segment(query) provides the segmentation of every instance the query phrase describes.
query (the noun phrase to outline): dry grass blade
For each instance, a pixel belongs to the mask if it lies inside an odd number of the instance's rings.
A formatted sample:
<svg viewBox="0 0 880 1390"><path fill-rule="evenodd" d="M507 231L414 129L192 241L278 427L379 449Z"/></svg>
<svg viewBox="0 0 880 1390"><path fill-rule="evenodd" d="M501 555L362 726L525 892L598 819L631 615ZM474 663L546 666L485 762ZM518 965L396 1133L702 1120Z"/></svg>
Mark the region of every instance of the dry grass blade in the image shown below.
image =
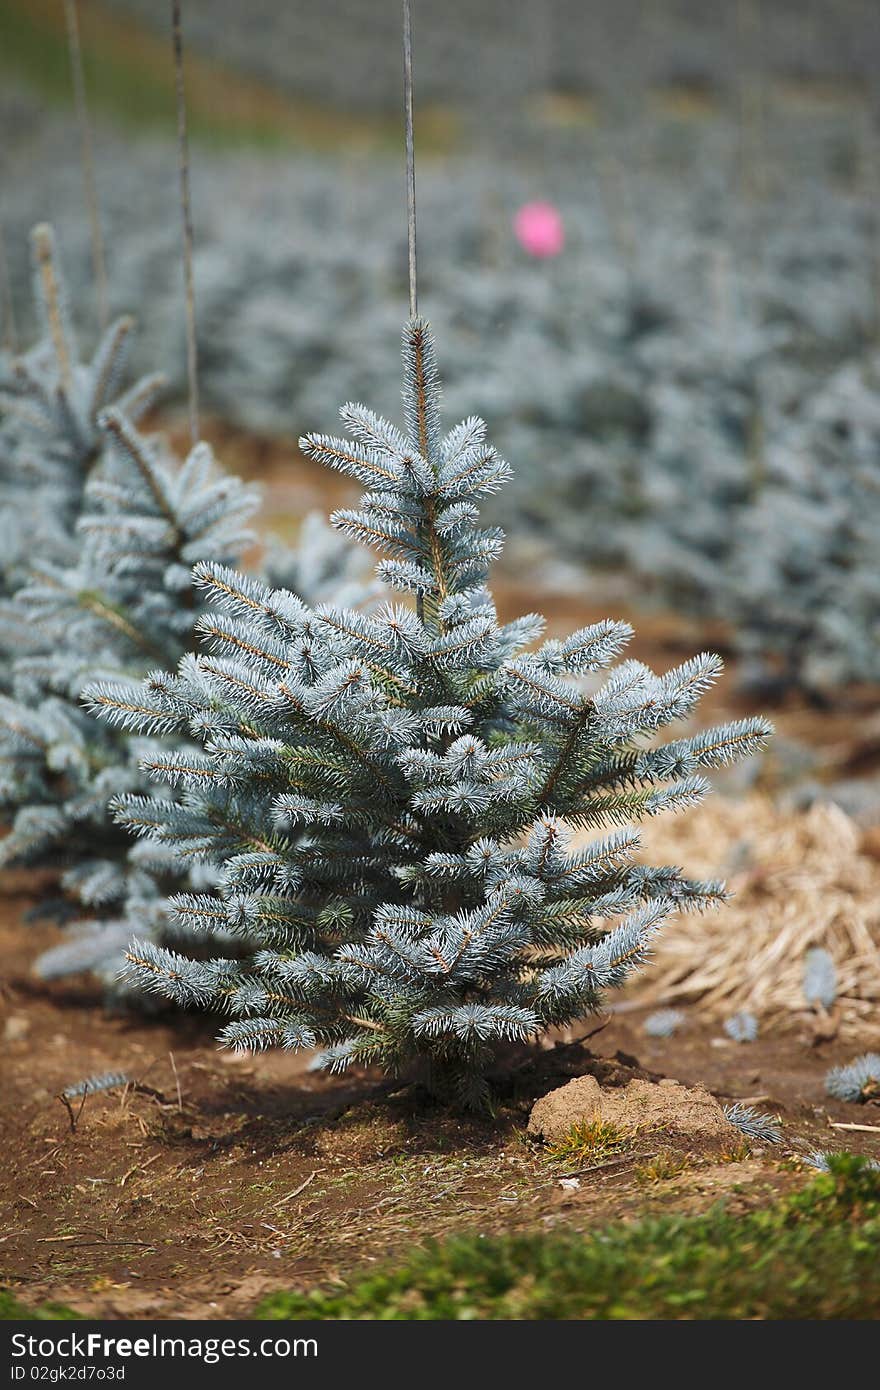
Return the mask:
<svg viewBox="0 0 880 1390"><path fill-rule="evenodd" d="M829 1121L830 1127L837 1130L873 1133L880 1133L880 1126L855 1123Z"/></svg>
<svg viewBox="0 0 880 1390"><path fill-rule="evenodd" d="M318 1175L319 1170L314 1170L298 1187L286 1195L273 1205L277 1208L294 1199L302 1193Z"/></svg>

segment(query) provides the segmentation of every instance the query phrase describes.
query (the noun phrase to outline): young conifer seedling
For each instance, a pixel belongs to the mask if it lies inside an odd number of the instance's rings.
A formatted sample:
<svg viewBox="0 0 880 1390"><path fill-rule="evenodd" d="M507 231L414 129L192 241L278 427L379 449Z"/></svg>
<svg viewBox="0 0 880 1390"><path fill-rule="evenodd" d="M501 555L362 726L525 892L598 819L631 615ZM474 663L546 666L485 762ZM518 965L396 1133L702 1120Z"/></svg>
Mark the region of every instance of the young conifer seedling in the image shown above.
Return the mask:
<svg viewBox="0 0 880 1390"><path fill-rule="evenodd" d="M90 968L115 978L128 931L126 913L157 926L163 919L163 886L182 883L177 861L148 865L106 811L110 796L145 785L138 764L147 748L93 721L81 704L82 688L95 675L141 677L158 661L176 661L191 647L198 606L191 585L191 565L199 555L236 561L249 536L246 525L259 500L255 490L217 472L208 446L199 444L180 466L158 439L141 435L122 413L112 408L101 418L101 453L86 484L67 565L32 556L29 581L0 605L0 633L17 656L10 668L10 694L0 696L0 805L11 825L0 843L0 866L26 865L59 870L63 895L55 904L64 916L88 913L69 940L40 960L37 970L49 976Z"/></svg>
<svg viewBox="0 0 880 1390"><path fill-rule="evenodd" d="M0 377L0 528L2 588L9 594L26 581L32 558L68 563L76 557L75 529L82 508L86 484L105 446L101 415L113 402L134 423L154 401L163 379L159 373L142 378L124 391L122 386L134 320L121 316L107 328L90 359L79 350L53 229L42 223L30 234L35 296L40 331L35 345L20 355L11 354Z"/></svg>
<svg viewBox="0 0 880 1390"><path fill-rule="evenodd" d="M825 1076L825 1090L836 1099L862 1103L880 1098L880 1053L866 1053L849 1063L831 1068Z"/></svg>
<svg viewBox="0 0 880 1390"><path fill-rule="evenodd" d="M90 968L117 977L121 949L130 934L125 912L159 926L165 919L162 885L186 882L175 859L146 869L143 854L106 814L109 795L145 785L137 762L146 750L115 730L99 727L79 701L84 683L98 675L140 677L157 664L175 664L191 647L199 606L192 585L191 565L200 558L236 564L251 536L246 526L259 501L256 490L218 472L206 444L197 445L180 465L160 439L139 433L134 421L155 396L163 377L155 374L119 396L132 321L121 317L107 332L90 360L77 348L53 232L40 225L31 238L40 326L37 344L21 355L5 355L0 382L0 537L3 541L0 647L4 650L0 704L0 806L10 826L0 845L0 864L59 868L63 897L52 905L67 915L87 912L66 942L40 959L38 971L49 976ZM312 597L340 591L358 594L355 549L311 521L297 550L277 547L272 564Z"/></svg>
<svg viewBox="0 0 880 1390"><path fill-rule="evenodd" d="M170 849L163 857L146 845L135 845L106 812L110 796L146 786L138 762L161 741L134 740L122 731L97 724L82 706L80 694L89 679L139 678L158 662L174 664L192 647L200 605L192 586L191 563L199 556L221 563L236 562L251 535L246 526L259 500L257 491L218 471L208 445L198 444L180 465L158 439L144 436L116 409L103 418L105 441L101 462L84 489L83 508L74 538L76 563L69 566L33 561L30 583L0 605L0 630L20 653L11 668L11 695L0 695L0 803L13 823L0 845L0 864L60 868L63 896L56 905L68 916L87 912L88 919L76 921L66 941L39 957L36 970L46 979L90 968L115 981L132 917L162 940L167 926L166 891L187 882L188 868ZM310 600L342 593L358 602L366 596L356 549L314 517L306 519L298 548L273 547L270 565Z"/></svg>
<svg viewBox="0 0 880 1390"><path fill-rule="evenodd" d="M357 1063L422 1073L438 1093L472 1107L486 1103L488 1074L502 1047L586 1016L644 960L669 914L722 901L722 884L689 880L677 868L634 863L639 838L630 821L699 804L708 787L700 771L757 751L771 730L763 719L748 719L662 744L657 732L688 717L722 668L718 657L703 654L660 676L638 661L624 661L603 681L597 679L633 635L627 624L608 620L540 644L543 620L533 614L502 625L486 585L504 537L478 525L478 500L500 488L510 474L474 417L443 435L434 345L425 322L414 317L404 331L404 431L353 404L341 411L352 440L308 435L302 449L366 486L360 507L334 513L336 528L379 553L378 576L404 598L371 615L326 604L310 609L297 598L212 563L197 566L197 580L213 607L199 622L207 651L182 663L176 676L157 672L140 685L97 681L86 694L97 714L139 734L182 732L202 744L146 757L144 770L179 790L178 799L123 795L115 803L118 820L161 850L224 865L219 892L180 894L173 904L183 931L209 940L220 932L248 946L247 957L192 960L145 940L129 946L130 972L138 984L182 1003L226 1011L222 1040L235 1048L315 1048L331 1071ZM598 835L572 846L572 831Z"/></svg>
<svg viewBox="0 0 880 1390"><path fill-rule="evenodd" d="M98 673L143 675L157 662L176 662L191 645L196 614L190 569L199 556L236 562L248 537L246 523L258 502L256 491L218 473L206 445L200 445L181 466L159 440L139 434L135 422L155 397L163 379L158 373L121 390L133 319L121 317L106 331L91 359L79 352L54 237L44 224L30 236L40 330L35 346L4 363L0 534L3 544L0 646L4 651L0 705L0 805L9 826L0 846L0 864L60 868L63 897L49 906L65 914L88 912L73 938L44 958L46 974L101 967L115 977L126 933L118 920L130 900L141 923L162 904L158 878L143 871L130 843L106 813L109 794L142 785L136 748L112 730L99 728L80 705L81 687Z"/></svg>
<svg viewBox="0 0 880 1390"><path fill-rule="evenodd" d="M139 679L157 665L175 665L192 646L200 605L192 584L192 564L199 559L234 565L252 538L247 525L260 500L256 490L217 470L209 446L200 442L181 465L159 436L143 435L134 423L163 380L157 374L118 397L132 321L123 317L107 332L91 361L81 358L74 338L52 229L38 226L31 237L42 332L35 348L3 360L0 404L7 410L0 433L0 536L4 537L3 597L0 601L0 646L5 652L0 699L0 808L9 826L0 844L0 865L59 869L62 895L44 908L76 919L66 940L39 958L36 969L45 978L93 969L118 988L119 961L133 921L162 941L167 924L166 892L192 883L189 867L177 857L135 845L106 812L111 795L147 787L139 764L149 745L91 720L80 699L84 684L95 677ZM296 550L275 546L270 568L310 601L343 594L357 602L364 597L361 559L344 539L310 517Z"/></svg>

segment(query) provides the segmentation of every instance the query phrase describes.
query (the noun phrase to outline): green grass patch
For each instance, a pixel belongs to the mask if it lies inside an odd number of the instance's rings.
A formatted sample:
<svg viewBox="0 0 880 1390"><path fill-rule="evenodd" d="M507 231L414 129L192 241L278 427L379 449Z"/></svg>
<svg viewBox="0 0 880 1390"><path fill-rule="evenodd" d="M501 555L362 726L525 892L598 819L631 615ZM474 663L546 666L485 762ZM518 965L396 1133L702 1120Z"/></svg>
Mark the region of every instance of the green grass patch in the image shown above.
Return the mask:
<svg viewBox="0 0 880 1390"><path fill-rule="evenodd" d="M254 1316L263 1319L368 1319L372 1320L483 1319L852 1319L877 1317L880 1306L880 1177L856 1157L845 1155L832 1160L832 1173L815 1178L804 1190L738 1216L719 1205L703 1216L670 1216L614 1225L588 1236L551 1233L497 1237L461 1236L417 1250L403 1265L367 1274L339 1290L275 1294L262 1303Z"/></svg>
<svg viewBox="0 0 880 1390"><path fill-rule="evenodd" d="M33 1307L25 1305L11 1291L0 1289L0 1320L80 1320L80 1315L65 1305L53 1303L46 1303Z"/></svg>
<svg viewBox="0 0 880 1390"><path fill-rule="evenodd" d="M752 1145L747 1136L741 1135L720 1154L721 1161L725 1163L737 1163L747 1161L752 1156Z"/></svg>
<svg viewBox="0 0 880 1390"><path fill-rule="evenodd" d="M631 1146L631 1136L623 1132L617 1125L597 1120L575 1122L565 1135L545 1148L548 1161L569 1165L590 1165L625 1152Z"/></svg>
<svg viewBox="0 0 880 1390"><path fill-rule="evenodd" d="M677 1155L668 1151L661 1151L643 1164L637 1165L635 1169L636 1180L642 1185L648 1186L674 1180L690 1168L690 1158L686 1155Z"/></svg>

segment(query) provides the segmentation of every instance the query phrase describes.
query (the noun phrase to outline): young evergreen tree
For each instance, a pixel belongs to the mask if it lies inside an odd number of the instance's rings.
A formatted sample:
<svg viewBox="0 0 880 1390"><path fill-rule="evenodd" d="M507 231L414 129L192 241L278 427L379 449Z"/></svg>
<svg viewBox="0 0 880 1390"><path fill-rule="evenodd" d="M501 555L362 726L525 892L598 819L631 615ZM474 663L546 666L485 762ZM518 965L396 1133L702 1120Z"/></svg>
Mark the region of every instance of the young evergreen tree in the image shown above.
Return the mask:
<svg viewBox="0 0 880 1390"><path fill-rule="evenodd" d="M689 716L722 667L719 658L704 653L661 677L638 661L625 661L601 684L595 678L632 636L627 623L605 621L537 646L544 620L534 614L501 625L486 583L503 534L479 526L477 501L500 487L511 474L473 417L443 436L434 345L425 322L413 318L404 330L404 431L353 404L341 411L352 441L313 435L300 442L307 453L366 486L360 507L333 514L340 532L379 551L378 576L408 599L371 615L329 604L309 609L300 599L210 562L196 566L197 582L212 606L197 624L209 650L138 684L98 680L85 691L91 707L112 725L146 736L182 734L201 743L146 754L143 770L178 791L177 797L125 793L114 802L117 821L161 852L223 865L217 892L179 894L173 905L188 939L225 934L247 946L247 956L190 959L147 940L129 946L130 975L140 986L183 1004L223 1009L232 1016L220 1037L235 1048L319 1048L321 1065L337 1071L359 1062L397 1071L418 1064L436 1090L470 1106L485 1103L488 1071L500 1046L585 1016L643 960L669 913L722 901L722 884L689 880L677 868L634 863L639 838L629 821L698 804L708 788L700 770L758 750L771 729L763 719L749 719L658 745L647 742L660 730ZM605 831L601 838L572 848L571 830Z"/></svg>
<svg viewBox="0 0 880 1390"><path fill-rule="evenodd" d="M193 646L199 606L190 571L198 558L234 565L252 538L246 526L259 501L257 491L217 471L209 447L199 443L181 466L160 438L140 434L134 420L156 395L162 376L148 377L110 407L121 376L132 321L122 318L106 334L91 363L80 362L67 311L67 302L51 229L39 226L31 236L42 336L29 354L3 361L4 418L0 436L0 532L5 542L4 597L0 602L0 647L7 653L0 704L0 807L12 825L0 844L0 865L61 869L62 896L49 906L65 917L90 915L75 922L67 941L42 956L36 967L47 978L90 968L116 984L131 917L161 941L168 919L166 891L192 884L192 876L173 855L146 854L107 815L108 797L146 785L138 761L155 742L135 741L90 719L80 700L85 682L96 677L139 679L157 664L175 665ZM269 566L312 599L340 593L357 602L362 565L351 546L313 519L307 519L298 549L274 546Z"/></svg>
<svg viewBox="0 0 880 1390"><path fill-rule="evenodd" d="M32 556L70 564L76 556L75 528L81 511L86 483L104 448L106 436L100 426L101 413L113 402L134 424L154 400L163 378L158 374L142 378L126 391L121 391L134 321L126 315L117 319L104 333L91 359L83 358L78 347L53 231L43 223L30 234L39 335L36 344L22 355L9 355L0 377L0 530L2 591L9 594L25 581Z"/></svg>
<svg viewBox="0 0 880 1390"><path fill-rule="evenodd" d="M95 724L81 705L82 688L94 675L141 677L157 662L175 662L192 644L198 610L191 584L191 565L198 556L236 561L250 536L245 526L259 499L255 490L217 472L208 446L198 444L181 467L158 438L143 437L121 412L113 408L102 416L100 457L83 489L83 510L71 543L75 563L63 564L31 557L29 582L0 605L0 631L8 648L22 653L11 663L11 693L0 697L0 802L11 818L11 828L0 844L0 864L60 868L65 914L88 912L96 916L78 927L75 938L45 959L45 974L88 968L116 972L128 929L123 924L129 911L163 921L163 887L182 881L177 864L147 867L107 812L108 797L144 785L138 762L145 751L113 730Z"/></svg>
<svg viewBox="0 0 880 1390"><path fill-rule="evenodd" d="M138 763L160 740L134 740L89 718L80 698L85 683L100 673L104 679L138 679L157 663L175 664L192 647L200 608L190 569L197 556L234 564L252 537L246 525L259 500L256 490L218 472L207 444L196 445L182 466L169 454L160 438L144 438L119 411L110 410L102 422L108 440L102 463L84 489L84 511L78 526L79 555L76 567L35 563L30 583L0 607L0 628L23 654L12 665L13 693L0 699L0 798L14 818L10 832L0 844L0 864L61 868L64 896L56 905L67 915L89 912L89 920L76 922L67 941L40 957L36 968L47 979L89 968L115 981L132 920L148 925L156 939L163 939L168 919L166 893L193 877L170 851L163 856L134 844L106 813L110 796L146 785ZM312 599L341 594L357 602L367 593L359 578L363 566L353 547L314 518L307 518L297 549L275 545L271 551L271 571L284 574ZM210 872L202 865L196 876L205 882Z"/></svg>

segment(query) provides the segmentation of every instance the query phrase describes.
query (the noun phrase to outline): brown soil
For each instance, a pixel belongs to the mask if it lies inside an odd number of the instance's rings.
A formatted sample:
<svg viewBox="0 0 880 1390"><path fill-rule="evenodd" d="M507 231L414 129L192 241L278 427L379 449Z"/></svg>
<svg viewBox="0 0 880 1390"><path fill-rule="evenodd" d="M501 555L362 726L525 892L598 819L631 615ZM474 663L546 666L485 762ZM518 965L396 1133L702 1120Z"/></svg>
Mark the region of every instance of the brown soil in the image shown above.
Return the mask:
<svg viewBox="0 0 880 1390"><path fill-rule="evenodd" d="M647 1210L701 1210L725 1194L745 1206L766 1199L768 1190L802 1182L804 1177L774 1149L744 1157L735 1130L726 1156L694 1139L686 1169L664 1182L646 1175L642 1150L580 1174L578 1190L560 1186L561 1171L525 1133L533 1100L572 1077L590 1072L606 1088L666 1074L724 1097L750 1097L783 1117L787 1137L823 1148L850 1148L880 1157L880 1132L830 1129L829 1121L877 1123L880 1112L829 1102L822 1090L825 1067L850 1057L854 1048L779 1035L745 1047L718 1040L711 1028L692 1027L680 1040L646 1040L636 1013L615 1018L589 1042L523 1056L491 1122L446 1115L417 1093L384 1094L375 1076L329 1081L308 1073L304 1059L274 1053L242 1061L218 1053L209 1028L193 1020L108 1017L89 986L38 986L28 976L29 961L55 938L53 928L20 926L21 899L0 923L0 949L8 965L0 1025L5 1034L4 1088L0 1113L0 1281L16 1287L27 1302L56 1299L92 1316L227 1317L247 1315L264 1294L276 1288L328 1283L372 1261L402 1254L417 1241L459 1230L546 1229L561 1219L567 1228L594 1229L597 1223ZM72 1120L57 1096L63 1087L94 1074L119 1068L138 1080L140 1088L91 1096Z"/></svg>

